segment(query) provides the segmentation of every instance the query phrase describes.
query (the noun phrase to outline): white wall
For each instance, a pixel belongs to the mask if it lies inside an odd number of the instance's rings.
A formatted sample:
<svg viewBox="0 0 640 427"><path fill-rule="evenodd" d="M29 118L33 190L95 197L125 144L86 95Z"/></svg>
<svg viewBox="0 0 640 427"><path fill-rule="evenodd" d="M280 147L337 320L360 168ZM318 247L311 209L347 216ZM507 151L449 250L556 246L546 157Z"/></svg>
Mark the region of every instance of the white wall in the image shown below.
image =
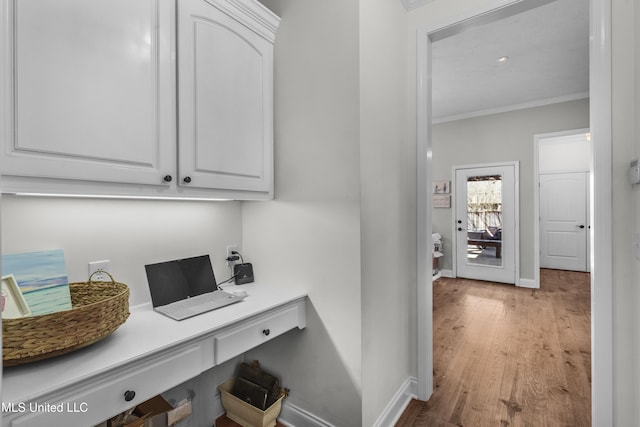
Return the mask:
<svg viewBox="0 0 640 427"><path fill-rule="evenodd" d="M403 383L411 376L415 377L416 330L415 326L416 304L416 221L415 142L408 139L407 123L406 58L408 53L406 43L407 13L399 0L361 0L360 5L360 123L361 128L360 149L361 168L362 318L363 426L371 426Z"/></svg>
<svg viewBox="0 0 640 427"><path fill-rule="evenodd" d="M229 271L224 260L226 256L226 245L242 243L241 203L237 202L198 202L55 198L44 198L3 195L1 209L2 254L27 252L60 248L64 250L68 276L71 282L88 280L88 265L89 261L110 260L111 272L115 279L128 285L131 293L130 304L134 305L150 301L144 264L203 254L211 254L216 279L220 280L229 277Z"/></svg>
<svg viewBox="0 0 640 427"><path fill-rule="evenodd" d="M249 353L247 359L257 359L281 376L283 384L292 390L286 404L295 405L337 426L360 426L362 401L360 222L359 93L358 0L264 0L264 4L282 18L276 39L275 54L275 200L263 203L245 203L243 210L243 244L247 257L253 261L256 278L285 286L305 286L309 291L307 329L287 334Z"/></svg>
<svg viewBox="0 0 640 427"><path fill-rule="evenodd" d="M541 137L538 141L538 173L588 172L590 169L590 162L591 146L590 141L583 133L574 135Z"/></svg>
<svg viewBox="0 0 640 427"><path fill-rule="evenodd" d="M260 264L262 273L284 284L302 282L309 286L311 311L324 328L311 327L294 340L283 340L272 347L295 346L297 354L280 361L264 347L248 355L277 365L293 385L290 401L339 426L372 425L400 386L414 371L415 350L411 320L415 314L411 284L415 282L415 181L413 169L415 145L408 141L406 127L406 12L400 2L377 1L357 2L332 1L326 2L264 0L283 19L276 41L276 201L245 204L244 247ZM351 387L344 381L351 377Z"/></svg>
<svg viewBox="0 0 640 427"><path fill-rule="evenodd" d="M520 278L534 280L534 218L533 214L534 200L534 134L584 128L589 127L589 99L580 100L527 109L436 124L433 128L433 180L452 180L452 166L497 162L520 161ZM433 208L433 230L443 235L446 246L442 269L448 270L452 269L452 209Z"/></svg>

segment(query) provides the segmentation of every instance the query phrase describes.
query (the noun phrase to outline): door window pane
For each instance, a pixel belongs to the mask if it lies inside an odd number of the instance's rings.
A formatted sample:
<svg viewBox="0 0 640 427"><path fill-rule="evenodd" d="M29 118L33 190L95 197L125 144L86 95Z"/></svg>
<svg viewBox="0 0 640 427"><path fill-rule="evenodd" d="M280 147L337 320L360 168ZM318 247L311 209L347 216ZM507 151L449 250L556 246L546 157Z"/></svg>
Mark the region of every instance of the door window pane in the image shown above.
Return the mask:
<svg viewBox="0 0 640 427"><path fill-rule="evenodd" d="M492 266L502 266L502 175L490 175L488 176L472 176L467 178L467 263Z"/></svg>

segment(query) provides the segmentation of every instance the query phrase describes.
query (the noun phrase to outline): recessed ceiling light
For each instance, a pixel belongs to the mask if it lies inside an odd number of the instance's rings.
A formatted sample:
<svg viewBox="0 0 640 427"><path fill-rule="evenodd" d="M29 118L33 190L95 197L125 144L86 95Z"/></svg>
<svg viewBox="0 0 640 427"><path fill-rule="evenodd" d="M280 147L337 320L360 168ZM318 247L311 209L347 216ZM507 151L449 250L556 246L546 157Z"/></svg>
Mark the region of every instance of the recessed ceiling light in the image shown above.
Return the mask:
<svg viewBox="0 0 640 427"><path fill-rule="evenodd" d="M502 63L504 63L508 61L509 59L509 57L507 56L502 56L497 59L497 62Z"/></svg>

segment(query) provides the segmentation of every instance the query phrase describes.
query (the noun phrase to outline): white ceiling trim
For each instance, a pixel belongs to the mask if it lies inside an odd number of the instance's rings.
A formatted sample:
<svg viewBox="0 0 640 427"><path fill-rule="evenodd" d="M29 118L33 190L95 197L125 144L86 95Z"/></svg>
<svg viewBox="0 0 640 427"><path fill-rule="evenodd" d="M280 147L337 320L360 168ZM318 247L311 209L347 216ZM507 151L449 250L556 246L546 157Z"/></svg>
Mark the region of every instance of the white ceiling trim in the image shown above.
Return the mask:
<svg viewBox="0 0 640 427"><path fill-rule="evenodd" d="M433 1L435 0L401 0L402 3L407 11L410 11Z"/></svg>
<svg viewBox="0 0 640 427"><path fill-rule="evenodd" d="M461 114L438 118L434 118L431 122L435 124L477 117L514 111L560 103L589 98L589 93L587 92L574 94L528 102L514 105L481 110Z"/></svg>

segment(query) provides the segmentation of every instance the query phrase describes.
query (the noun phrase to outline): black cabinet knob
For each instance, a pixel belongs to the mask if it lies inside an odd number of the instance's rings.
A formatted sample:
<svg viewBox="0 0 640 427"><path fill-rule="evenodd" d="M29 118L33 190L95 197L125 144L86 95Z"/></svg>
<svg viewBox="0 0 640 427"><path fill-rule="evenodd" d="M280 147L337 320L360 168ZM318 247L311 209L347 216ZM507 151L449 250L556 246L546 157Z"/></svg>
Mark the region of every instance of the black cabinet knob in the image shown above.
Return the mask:
<svg viewBox="0 0 640 427"><path fill-rule="evenodd" d="M135 397L135 391L129 390L127 390L124 394L124 400L128 402L134 399Z"/></svg>
<svg viewBox="0 0 640 427"><path fill-rule="evenodd" d="M460 227L459 226L457 230L460 231L464 230Z"/></svg>
<svg viewBox="0 0 640 427"><path fill-rule="evenodd" d="M457 223L460 224L463 222L460 220L458 220Z"/></svg>
<svg viewBox="0 0 640 427"><path fill-rule="evenodd" d="M584 229L585 227L585 225L580 225L578 226L580 229Z"/></svg>
<svg viewBox="0 0 640 427"><path fill-rule="evenodd" d="M270 331L269 329L264 329L262 332L265 336L269 336L270 335Z"/></svg>
<svg viewBox="0 0 640 427"><path fill-rule="evenodd" d="M171 175L168 175L164 176L163 180L166 182L170 182L172 181L172 177Z"/></svg>
<svg viewBox="0 0 640 427"><path fill-rule="evenodd" d="M191 182L191 178L189 176L185 176L187 177L184 177L183 181L186 183L190 183Z"/></svg>

